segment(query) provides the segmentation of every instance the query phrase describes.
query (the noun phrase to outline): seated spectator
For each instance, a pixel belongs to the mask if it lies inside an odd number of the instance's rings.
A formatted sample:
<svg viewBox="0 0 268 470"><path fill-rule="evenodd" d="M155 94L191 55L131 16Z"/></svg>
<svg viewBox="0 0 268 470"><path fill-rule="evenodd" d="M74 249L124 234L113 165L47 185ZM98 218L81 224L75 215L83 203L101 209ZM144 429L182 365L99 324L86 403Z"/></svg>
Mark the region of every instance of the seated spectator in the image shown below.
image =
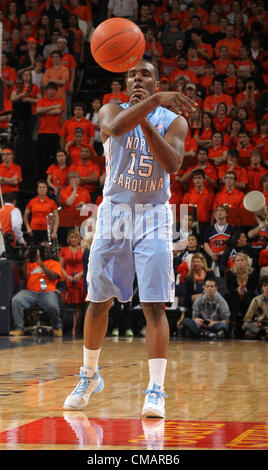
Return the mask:
<svg viewBox="0 0 268 470"><path fill-rule="evenodd" d="M14 324L14 330L10 330L9 336L24 336L24 310L32 307L36 305L45 311L49 315L53 330L53 336L62 336L62 324L59 299L56 290L57 284L61 277L61 268L59 262L51 258L49 246L47 242L42 242L37 250L33 248L29 251L28 256L23 266L23 272L26 283L26 288L19 291L12 299L12 317Z"/></svg>
<svg viewBox="0 0 268 470"><path fill-rule="evenodd" d="M235 258L234 265L226 274L227 292L226 300L227 300L231 313L230 320L230 328L234 337L239 338L243 337L242 326L244 317L255 294L258 277L256 270L252 267L250 265L248 256L244 253L237 253Z"/></svg>
<svg viewBox="0 0 268 470"><path fill-rule="evenodd" d="M246 339L258 339L263 338L267 339L268 335L268 276L263 276L260 281L261 289L262 293L259 295L253 298L245 315L243 320L242 329L244 333Z"/></svg>
<svg viewBox="0 0 268 470"><path fill-rule="evenodd" d="M205 174L203 170L196 170L193 173L193 180L194 188L190 191L185 194L183 198L182 204L187 204L191 205L196 206L197 210L197 218L199 225L201 238L205 227L211 220L211 214L212 206L214 198L214 194L210 190L206 189L205 184Z"/></svg>
<svg viewBox="0 0 268 470"><path fill-rule="evenodd" d="M47 170L47 182L48 186L52 189L53 195L55 195L57 201L59 201L60 191L67 186L67 175L70 170L68 163L68 158L67 154L64 150L60 149L56 154L56 162L50 165L50 166Z"/></svg>
<svg viewBox="0 0 268 470"><path fill-rule="evenodd" d="M199 131L195 133L195 138L197 142L198 146L201 146L209 149L212 145L212 136L215 131L212 115L208 112L203 112L202 119L202 125Z"/></svg>
<svg viewBox="0 0 268 470"><path fill-rule="evenodd" d="M210 163L212 163L218 167L226 163L227 158L227 154L228 148L224 145L223 141L223 137L222 133L218 131L214 131L212 135L212 144L208 151L208 156Z"/></svg>
<svg viewBox="0 0 268 470"><path fill-rule="evenodd" d="M171 71L169 75L169 79L171 84L174 86L176 78L177 78L181 76L185 77L186 83L192 83L196 85L196 87L199 83L199 80L197 74L193 71L188 69L188 65L187 67L188 61L186 55L182 54L180 54L177 59L177 65L175 69L176 70Z"/></svg>
<svg viewBox="0 0 268 470"><path fill-rule="evenodd" d="M223 81L220 76L215 76L212 83L212 94L206 97L204 101L203 107L204 111L211 113L213 115L215 115L217 111L217 106L221 103L225 103L227 107L227 113L229 116L231 108L233 105L233 101L231 96L225 93L223 93Z"/></svg>
<svg viewBox="0 0 268 470"><path fill-rule="evenodd" d="M10 67L8 64L8 55L6 52L2 52L2 74L1 76L4 81L5 87L4 91L5 95L5 98L8 99L10 98L11 92L17 81L17 75L16 70L14 67Z"/></svg>
<svg viewBox="0 0 268 470"><path fill-rule="evenodd" d="M193 214L189 213L191 212L187 212L182 215L179 226L177 228L178 232L174 238L173 245L173 253L174 251L175 256L179 255L187 248L188 244L188 239L190 235L192 235L197 236L196 227Z"/></svg>
<svg viewBox="0 0 268 470"><path fill-rule="evenodd" d="M267 207L268 207L268 175L266 174L264 174L261 179L261 191L263 194L265 198Z"/></svg>
<svg viewBox="0 0 268 470"><path fill-rule="evenodd" d="M53 213L54 219L53 230L51 236L52 239L56 239L59 222L58 209L56 204L54 200L50 199L47 195L48 191L48 186L46 181L39 180L37 184L37 196L32 199L27 203L24 214L23 218L25 225L30 244L35 244L39 243L47 238L47 220L46 218L48 214Z"/></svg>
<svg viewBox="0 0 268 470"><path fill-rule="evenodd" d="M22 176L21 167L13 162L14 158L13 151L8 148L4 148L1 153L1 157L2 161L0 164L0 179L1 189L3 194L14 192L19 193L19 185L22 180Z"/></svg>
<svg viewBox="0 0 268 470"><path fill-rule="evenodd" d="M250 136L248 132L244 130L245 131L240 131L238 135L238 142L237 149L239 153L239 163L247 167L247 163L249 159L254 148L250 141Z"/></svg>
<svg viewBox="0 0 268 470"><path fill-rule="evenodd" d="M224 136L224 142L223 140L224 145L228 147L236 150L239 142L238 137L239 132L243 130L244 130L244 128L243 123L236 118L235 118L231 121L229 131Z"/></svg>
<svg viewBox="0 0 268 470"><path fill-rule="evenodd" d="M81 236L78 230L73 230L69 232L67 239L67 246L61 248L58 255L62 273L66 281L66 289L63 293L63 299L65 304L70 304L74 306L73 326L72 331L73 336L77 333L78 323L82 313L82 306L85 301L86 293L83 288L83 261L82 263L83 253L81 247Z"/></svg>
<svg viewBox="0 0 268 470"><path fill-rule="evenodd" d="M61 191L61 196L60 201L65 209L69 209L71 211L79 211L83 205L91 202L91 200L89 192L80 186L80 174L76 171L70 171L67 175L68 186Z"/></svg>
<svg viewBox="0 0 268 470"><path fill-rule="evenodd" d="M242 167L238 164L239 156L237 149L229 149L227 156L227 160L225 165L221 165L218 169L218 176L220 183L222 189L224 182L224 177L227 172L230 171L234 172L236 175L235 188L241 190L245 190L248 186L248 174L246 169Z"/></svg>
<svg viewBox="0 0 268 470"><path fill-rule="evenodd" d="M183 335L187 330L190 334L190 336L199 337L203 336L211 338L215 337L222 338L227 337L229 330L229 324L230 312L229 307L226 301L218 291L217 288L217 283L215 279L206 279L204 285L204 292L193 302L192 311L192 317L186 317L182 323Z"/></svg>
<svg viewBox="0 0 268 470"><path fill-rule="evenodd" d="M208 266L214 269L219 266L221 256L224 252L231 237L233 233L233 228L227 221L228 211L225 205L218 205L214 210L213 215L214 219L213 224L208 227L205 232L203 240L204 240L204 250L206 254Z"/></svg>
<svg viewBox="0 0 268 470"><path fill-rule="evenodd" d="M231 62L231 60L228 55L228 48L225 46L221 46L219 49L219 57L213 61L213 62L215 69L215 73L218 75L226 75L227 73L227 68L228 66Z"/></svg>
<svg viewBox="0 0 268 470"><path fill-rule="evenodd" d="M197 156L197 162L195 165L191 166L186 170L181 178L182 184L187 184L188 189L191 190L194 188L193 177L195 170L200 169L204 172L205 176L205 186L208 190L213 191L214 187L216 190L218 186L217 182L218 178L217 171L214 165L211 164L208 160L208 150L204 147L198 147Z"/></svg>
<svg viewBox="0 0 268 470"><path fill-rule="evenodd" d="M160 59L162 54L163 54L163 49L161 43L157 40L155 30L152 28L148 28L146 33L145 34L145 49L143 57L147 59L147 60Z"/></svg>
<svg viewBox="0 0 268 470"><path fill-rule="evenodd" d="M262 156L264 161L268 160L268 121L267 119L263 119L259 122L258 127L258 133L252 137L252 142L255 147L262 153Z"/></svg>
<svg viewBox="0 0 268 470"><path fill-rule="evenodd" d="M94 98L91 104L91 112L90 112L85 116L93 125L95 130L94 143L93 145L98 155L102 156L103 154L103 146L100 134L99 117L99 112L102 105L102 102L100 98Z"/></svg>
<svg viewBox="0 0 268 470"><path fill-rule="evenodd" d="M83 138L82 143L87 145L88 144L93 145L95 136L95 129L93 123L89 120L85 118L85 113L86 109L84 103L80 102L76 102L73 106L73 117L65 121L61 128L60 133L60 142L61 148L65 148L65 147L70 141L74 141L74 134L76 129L82 129L83 133Z"/></svg>
<svg viewBox="0 0 268 470"><path fill-rule="evenodd" d="M193 29L191 33L191 40L197 48L198 56L202 59L206 61L211 61L213 57L214 53L213 52L213 47L208 43L203 41L203 31L198 29Z"/></svg>
<svg viewBox="0 0 268 470"><path fill-rule="evenodd" d="M255 67L253 63L250 51L247 47L248 46L242 46L239 50L239 57L235 62L237 72L237 76L239 76L245 78L250 78L253 72Z"/></svg>
<svg viewBox="0 0 268 470"><path fill-rule="evenodd" d="M37 153L35 156L35 163L34 161L36 175L43 177L46 173L46 171L52 162L50 156L54 156L59 148L60 139L59 135L61 126L63 113L65 110L65 103L63 99L57 97L57 86L53 81L47 85L47 97L44 97L38 100L36 107L37 114L39 117L39 125L37 145Z"/></svg>
<svg viewBox="0 0 268 470"><path fill-rule="evenodd" d="M119 104L126 103L129 101L129 95L123 91L122 90L122 86L119 80L114 79L111 84L111 92L109 93L105 93L102 101L103 105L109 103L115 103Z"/></svg>
<svg viewBox="0 0 268 470"><path fill-rule="evenodd" d="M2 232L5 238L7 234L11 234L11 244L14 248L17 242L21 245L26 245L24 238L22 229L23 221L22 215L20 209L16 207L18 195L13 192L11 193L5 193L4 198L4 204L1 208L0 213L0 226Z"/></svg>
<svg viewBox="0 0 268 470"><path fill-rule="evenodd" d="M214 128L215 126L216 131L220 132L223 134L227 132L229 127L231 123L231 119L227 114L227 107L225 103L219 103L216 109L216 113L213 118Z"/></svg>
<svg viewBox="0 0 268 470"><path fill-rule="evenodd" d="M224 276L229 269L233 268L236 255L241 252L246 254L249 258L250 264L252 264L251 253L251 248L248 242L247 236L244 231L235 231L227 242L226 248L223 254L220 258L220 262L219 267L221 275Z"/></svg>
<svg viewBox="0 0 268 470"><path fill-rule="evenodd" d="M267 245L268 241L268 226L266 218L262 218L255 216L257 224L257 225L249 230L248 234L247 234L250 241L251 249L252 247L252 252L253 262L254 266L258 266L259 255L260 255L261 250L265 249Z"/></svg>
<svg viewBox="0 0 268 470"><path fill-rule="evenodd" d="M205 66L205 73L203 76L199 77L199 83L200 87L198 92L202 94L203 99L211 94L213 82L213 80L215 76L215 68L212 62L207 62Z"/></svg>
<svg viewBox="0 0 268 470"><path fill-rule="evenodd" d="M261 182L262 178L265 174L268 174L268 169L263 166L262 163L262 157L260 151L256 149L254 149L251 154L250 159L250 165L246 168L248 179L248 183L247 190L250 191L256 190L258 191L262 191L262 186Z"/></svg>
<svg viewBox="0 0 268 470"><path fill-rule="evenodd" d="M70 165L75 165L80 160L81 156L81 150L84 144L83 145L84 136L84 132L82 128L76 128L74 131L74 135L72 139L67 142L65 146L65 150L68 156L70 161Z"/></svg>
<svg viewBox="0 0 268 470"><path fill-rule="evenodd" d="M191 130L192 129L188 128L188 132L184 143L184 156L185 158L190 157L194 158L196 155L197 150L198 148L196 139L191 135Z"/></svg>
<svg viewBox="0 0 268 470"><path fill-rule="evenodd" d="M231 95L234 100L234 98L236 90L237 79L236 68L235 64L231 63L230 62L227 66L225 81L225 92L230 95Z"/></svg>
<svg viewBox="0 0 268 470"><path fill-rule="evenodd" d="M205 74L205 70L206 60L203 60L205 59L199 57L197 47L193 44L189 44L187 51L188 65L188 69L196 73L197 77L203 76Z"/></svg>
<svg viewBox="0 0 268 470"><path fill-rule="evenodd" d="M182 311L186 312L186 316L191 318L192 314L192 306L194 302L203 292L205 280L208 276L213 276L213 273L210 273L208 269L205 257L200 253L195 253L192 257L189 272L186 276L184 280L184 294L182 302Z"/></svg>
<svg viewBox="0 0 268 470"><path fill-rule="evenodd" d="M177 39L181 39L185 42L185 34L182 30L179 25L179 19L178 14L174 13L170 13L168 22L166 22L161 32L160 41L161 46L163 49L170 48L174 49Z"/></svg>
<svg viewBox="0 0 268 470"><path fill-rule="evenodd" d="M195 84L191 83L187 83L185 87L185 92L186 96L195 102L197 107L198 107L201 111L203 107L203 101L198 97L196 93L197 89Z"/></svg>
<svg viewBox="0 0 268 470"><path fill-rule="evenodd" d="M249 119L249 114L246 108L241 106L237 108L237 110L236 115L238 120L240 121L243 127L244 128L240 130L244 130L249 133L250 137L254 136L257 134L258 128L257 122L253 119Z"/></svg>
<svg viewBox="0 0 268 470"><path fill-rule="evenodd" d="M201 129L202 125L202 110L198 107L196 107L190 114L190 116L188 120L188 125L190 129L191 135L194 136ZM188 85L187 91L188 93L189 91L189 87ZM189 95L187 92L187 96L189 96Z"/></svg>
<svg viewBox="0 0 268 470"><path fill-rule="evenodd" d="M237 94L235 98L235 102L236 106L246 108L248 114L251 119L255 118L256 114L256 104L259 96L259 92L256 89L256 87L255 82L253 78L248 78L245 83L245 88L242 92Z"/></svg>
<svg viewBox="0 0 268 470"><path fill-rule="evenodd" d="M232 171L228 171L224 177L224 185L223 189L218 192L215 197L213 205L213 211L219 205L226 205L233 208L239 208L243 207L244 193L241 191L235 188L236 174Z"/></svg>

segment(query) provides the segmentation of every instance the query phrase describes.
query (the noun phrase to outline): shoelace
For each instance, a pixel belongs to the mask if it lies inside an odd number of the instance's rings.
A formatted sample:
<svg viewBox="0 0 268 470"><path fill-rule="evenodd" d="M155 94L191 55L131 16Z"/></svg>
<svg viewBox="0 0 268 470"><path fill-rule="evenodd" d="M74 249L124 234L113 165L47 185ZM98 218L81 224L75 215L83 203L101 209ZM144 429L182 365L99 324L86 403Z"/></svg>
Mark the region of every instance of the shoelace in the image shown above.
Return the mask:
<svg viewBox="0 0 268 470"><path fill-rule="evenodd" d="M81 394L87 389L90 382L90 379L88 377L84 376L77 376L81 379L80 380L76 388L73 393L76 394Z"/></svg>
<svg viewBox="0 0 268 470"><path fill-rule="evenodd" d="M153 389L147 389L142 392L145 394L149 394L149 396L148 398L150 402L156 405L158 404L158 400L162 397L163 398L167 398L167 395L163 392L161 392L157 390L153 387Z"/></svg>

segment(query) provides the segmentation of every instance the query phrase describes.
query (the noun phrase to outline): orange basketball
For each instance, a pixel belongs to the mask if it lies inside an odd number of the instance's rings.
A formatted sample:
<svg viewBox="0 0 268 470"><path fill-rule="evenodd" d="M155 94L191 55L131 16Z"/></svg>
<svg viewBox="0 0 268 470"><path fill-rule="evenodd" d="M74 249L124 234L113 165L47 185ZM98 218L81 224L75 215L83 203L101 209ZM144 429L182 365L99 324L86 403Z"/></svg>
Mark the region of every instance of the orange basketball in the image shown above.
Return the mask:
<svg viewBox="0 0 268 470"><path fill-rule="evenodd" d="M134 23L127 19L119 17L115 17L106 20L99 25L95 30L91 39L91 53L97 63L103 68L112 72L124 72L128 70L139 62L143 56L145 48L145 39L143 34L139 27Z"/></svg>

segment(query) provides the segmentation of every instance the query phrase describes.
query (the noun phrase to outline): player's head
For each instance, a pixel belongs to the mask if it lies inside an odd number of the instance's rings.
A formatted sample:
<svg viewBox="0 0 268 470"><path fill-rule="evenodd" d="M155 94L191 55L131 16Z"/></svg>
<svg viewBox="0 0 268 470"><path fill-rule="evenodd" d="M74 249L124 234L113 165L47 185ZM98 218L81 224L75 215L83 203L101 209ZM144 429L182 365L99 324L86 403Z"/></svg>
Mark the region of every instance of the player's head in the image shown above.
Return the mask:
<svg viewBox="0 0 268 470"><path fill-rule="evenodd" d="M128 92L130 96L139 88L145 89L152 95L156 90L159 86L159 76L158 71L154 65L149 61L142 59L133 67L127 72L126 77L126 83Z"/></svg>

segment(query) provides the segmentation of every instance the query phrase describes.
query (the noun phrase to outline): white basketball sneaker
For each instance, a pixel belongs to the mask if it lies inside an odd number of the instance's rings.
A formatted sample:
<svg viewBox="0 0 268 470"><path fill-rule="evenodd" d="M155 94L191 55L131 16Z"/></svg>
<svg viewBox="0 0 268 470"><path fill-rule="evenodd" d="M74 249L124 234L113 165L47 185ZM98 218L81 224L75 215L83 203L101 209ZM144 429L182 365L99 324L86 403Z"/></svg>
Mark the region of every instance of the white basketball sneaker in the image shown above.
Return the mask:
<svg viewBox="0 0 268 470"><path fill-rule="evenodd" d="M142 392L146 395L142 412L142 417L147 418L151 417L164 418L165 416L165 398L168 396L164 392L162 387L154 382L151 387Z"/></svg>
<svg viewBox="0 0 268 470"><path fill-rule="evenodd" d="M87 406L90 396L94 394L98 393L102 391L104 387L104 382L98 370L96 372L93 377L88 377L88 368L81 367L80 369L79 382L75 389L74 389L70 395L68 395L64 403L64 409L71 410L79 410L84 408Z"/></svg>

